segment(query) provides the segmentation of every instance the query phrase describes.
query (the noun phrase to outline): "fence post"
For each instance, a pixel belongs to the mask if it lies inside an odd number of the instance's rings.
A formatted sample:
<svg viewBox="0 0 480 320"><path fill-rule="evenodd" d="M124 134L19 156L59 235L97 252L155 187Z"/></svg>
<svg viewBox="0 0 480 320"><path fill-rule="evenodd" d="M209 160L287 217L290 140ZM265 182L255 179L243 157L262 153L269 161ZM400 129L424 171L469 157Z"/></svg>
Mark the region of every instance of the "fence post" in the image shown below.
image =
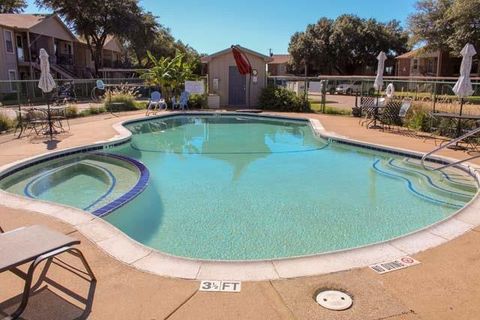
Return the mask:
<svg viewBox="0 0 480 320"><path fill-rule="evenodd" d="M433 106L432 108L434 113L435 113L436 105L436 96L437 86L437 82L435 79L433 90Z"/></svg>

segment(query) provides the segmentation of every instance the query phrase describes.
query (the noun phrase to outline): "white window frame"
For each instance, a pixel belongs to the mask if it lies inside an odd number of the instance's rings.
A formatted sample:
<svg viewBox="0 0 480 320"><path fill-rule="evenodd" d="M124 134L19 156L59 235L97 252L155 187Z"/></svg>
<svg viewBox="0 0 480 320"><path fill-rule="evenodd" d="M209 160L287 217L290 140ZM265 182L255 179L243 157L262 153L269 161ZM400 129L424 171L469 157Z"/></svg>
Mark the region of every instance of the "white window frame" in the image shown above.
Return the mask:
<svg viewBox="0 0 480 320"><path fill-rule="evenodd" d="M15 54L15 46L16 46L14 41L15 41L13 32L10 30L4 30L4 34L5 40L4 38L5 45L5 49L6 53L11 54ZM12 52L8 51L7 43L7 39L6 34L9 33L10 33L10 37L12 45Z"/></svg>
<svg viewBox="0 0 480 320"><path fill-rule="evenodd" d="M13 92L17 92L16 87L12 81L18 81L18 77L17 70L13 69L9 69L8 72L8 78L10 82L10 91ZM11 79L11 73L14 73L15 75L15 79Z"/></svg>

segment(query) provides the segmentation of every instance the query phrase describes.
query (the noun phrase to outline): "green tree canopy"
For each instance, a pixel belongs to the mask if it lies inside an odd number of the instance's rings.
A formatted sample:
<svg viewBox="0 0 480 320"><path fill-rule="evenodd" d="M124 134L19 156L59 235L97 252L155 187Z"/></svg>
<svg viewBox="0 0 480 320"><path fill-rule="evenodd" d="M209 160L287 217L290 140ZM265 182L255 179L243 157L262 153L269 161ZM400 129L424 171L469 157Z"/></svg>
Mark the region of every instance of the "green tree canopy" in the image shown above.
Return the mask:
<svg viewBox="0 0 480 320"><path fill-rule="evenodd" d="M21 13L27 6L26 0L0 0L0 13Z"/></svg>
<svg viewBox="0 0 480 320"><path fill-rule="evenodd" d="M403 29L398 21L394 20L384 23L379 22L374 19L363 19L353 15L343 15L334 20L323 18L313 25L308 25L304 32L297 32L292 36L289 47L289 52L292 56L292 68L299 73L307 63L309 74L328 73L335 71L341 74L352 74L359 68L375 65L377 56L380 51L385 51L389 57L408 51L408 34Z"/></svg>
<svg viewBox="0 0 480 320"><path fill-rule="evenodd" d="M441 49L457 53L461 50L466 43L472 43L476 48L480 48L480 0L419 0L416 4L417 12L410 16L408 22L412 36L413 44L424 43L428 49Z"/></svg>
<svg viewBox="0 0 480 320"><path fill-rule="evenodd" d="M153 57L167 57L174 58L177 52L181 53L185 62L191 65L193 72L198 74L201 70L200 56L196 50L180 41L175 39L171 34L169 29L158 22L158 17L154 16L151 12L141 12L136 18L137 20L128 30L125 36L123 37L129 56L133 63L141 68L148 68L154 66L154 61L147 56L149 51Z"/></svg>

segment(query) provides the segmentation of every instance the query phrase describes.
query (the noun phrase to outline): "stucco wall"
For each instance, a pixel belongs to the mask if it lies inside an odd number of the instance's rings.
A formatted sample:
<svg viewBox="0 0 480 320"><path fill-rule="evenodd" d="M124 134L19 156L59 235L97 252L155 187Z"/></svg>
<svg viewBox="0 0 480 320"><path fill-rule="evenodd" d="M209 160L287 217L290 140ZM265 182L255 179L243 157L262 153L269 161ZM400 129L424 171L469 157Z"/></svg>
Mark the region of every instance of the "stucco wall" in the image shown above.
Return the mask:
<svg viewBox="0 0 480 320"><path fill-rule="evenodd" d="M8 70L17 70L16 46L15 41L15 34L13 30L0 27L0 80L8 80ZM12 31L13 53L7 53L6 49L5 36L5 30L8 30ZM8 87L2 86L0 88L1 92L10 91ZM17 73L17 80L18 78L18 71Z"/></svg>
<svg viewBox="0 0 480 320"><path fill-rule="evenodd" d="M228 106L229 98L229 66L236 66L233 55L230 51L226 53L212 58L212 60L208 63L209 93L220 94L220 106ZM253 69L258 71L258 79L257 83L251 83L251 106L257 106L259 97L262 89L266 84L266 62L258 56L247 53L248 59L249 59ZM213 81L214 78L219 78L219 82L218 90L214 90ZM248 96L248 86L249 77L247 74L246 79L247 98Z"/></svg>

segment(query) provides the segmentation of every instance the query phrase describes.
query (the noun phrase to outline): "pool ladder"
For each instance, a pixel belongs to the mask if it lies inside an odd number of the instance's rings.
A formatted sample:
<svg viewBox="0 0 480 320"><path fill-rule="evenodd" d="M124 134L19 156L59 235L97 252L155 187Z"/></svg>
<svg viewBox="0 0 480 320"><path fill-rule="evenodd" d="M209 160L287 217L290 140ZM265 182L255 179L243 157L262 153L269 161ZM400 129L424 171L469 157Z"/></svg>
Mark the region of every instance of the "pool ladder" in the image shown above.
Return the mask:
<svg viewBox="0 0 480 320"><path fill-rule="evenodd" d="M425 170L441 170L450 167L455 166L461 163L475 159L480 157L480 155L476 155L471 157L441 166L440 167L432 168L425 165L425 160L431 156L435 153L446 148L451 145L456 144L467 138L479 133L480 133L480 127L475 129L474 129L457 138L452 140L445 144L439 147L424 155L421 160L422 165Z"/></svg>

